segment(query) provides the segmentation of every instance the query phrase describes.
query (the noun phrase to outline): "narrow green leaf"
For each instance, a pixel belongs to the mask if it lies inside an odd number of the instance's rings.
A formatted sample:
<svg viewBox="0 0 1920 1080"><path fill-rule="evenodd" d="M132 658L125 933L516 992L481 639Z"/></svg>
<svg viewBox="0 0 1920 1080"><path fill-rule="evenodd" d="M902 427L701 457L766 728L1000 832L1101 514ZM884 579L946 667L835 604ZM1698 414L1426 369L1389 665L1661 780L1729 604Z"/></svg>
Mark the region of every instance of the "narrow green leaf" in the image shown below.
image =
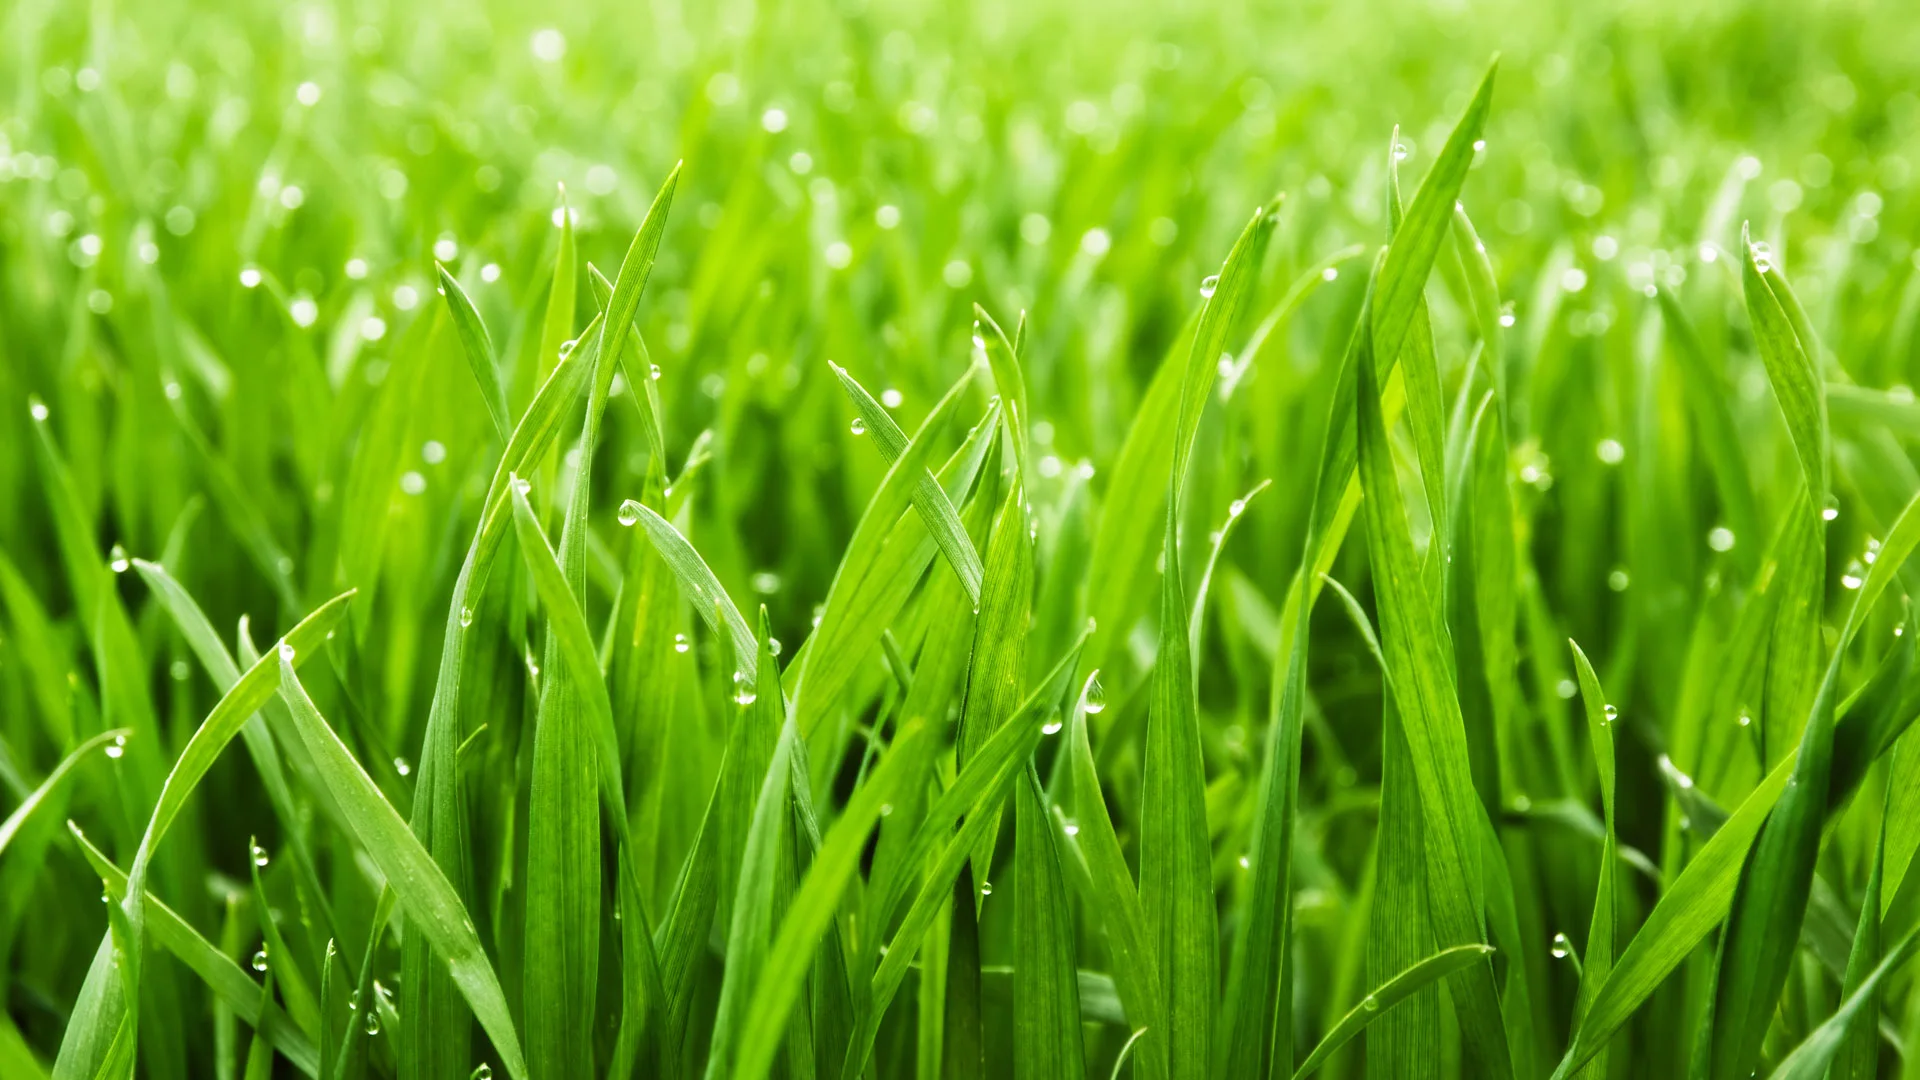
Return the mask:
<svg viewBox="0 0 1920 1080"><path fill-rule="evenodd" d="M1421 989L1490 956L1494 950L1486 945L1462 945L1442 950L1411 966L1378 986L1334 1025L1292 1074L1294 1080L1301 1080L1317 1071L1327 1058L1377 1019L1392 1012L1397 1006Z"/></svg>
<svg viewBox="0 0 1920 1080"><path fill-rule="evenodd" d="M509 1076L524 1080L530 1075L498 981L471 920L452 883L317 710L294 673L294 649L283 643L275 653L280 663L280 694L288 705L301 736L354 830L355 837L382 871L408 917L408 927L429 941L496 1047ZM423 1024L428 1018L410 1015L410 1024Z"/></svg>
<svg viewBox="0 0 1920 1080"><path fill-rule="evenodd" d="M452 321L497 433L503 441L510 437L512 425L509 418L505 394L500 381L491 339L483 320L464 290L444 266L436 262L435 266L440 294L445 298Z"/></svg>
<svg viewBox="0 0 1920 1080"><path fill-rule="evenodd" d="M1072 1080L1085 1076L1081 1007L1074 948L1075 934L1053 828L1037 776L1030 765L1016 783L1014 1051L1015 1076L1021 1080Z"/></svg>

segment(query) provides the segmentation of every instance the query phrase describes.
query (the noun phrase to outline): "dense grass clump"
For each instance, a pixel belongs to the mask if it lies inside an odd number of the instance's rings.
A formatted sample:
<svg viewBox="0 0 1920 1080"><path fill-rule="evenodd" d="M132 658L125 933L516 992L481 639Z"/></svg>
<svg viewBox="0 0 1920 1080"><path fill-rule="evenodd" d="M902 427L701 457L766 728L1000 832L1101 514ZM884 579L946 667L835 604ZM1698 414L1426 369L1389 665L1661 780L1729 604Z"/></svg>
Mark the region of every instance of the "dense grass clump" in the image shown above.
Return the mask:
<svg viewBox="0 0 1920 1080"><path fill-rule="evenodd" d="M1858 1078L1920 1075L1920 872L1920 681L1909 557L1920 542L1920 206L1920 22L1901 3L1264 4L920 3L71 3L17 0L0 18L0 708L0 1078L970 1078Z"/></svg>

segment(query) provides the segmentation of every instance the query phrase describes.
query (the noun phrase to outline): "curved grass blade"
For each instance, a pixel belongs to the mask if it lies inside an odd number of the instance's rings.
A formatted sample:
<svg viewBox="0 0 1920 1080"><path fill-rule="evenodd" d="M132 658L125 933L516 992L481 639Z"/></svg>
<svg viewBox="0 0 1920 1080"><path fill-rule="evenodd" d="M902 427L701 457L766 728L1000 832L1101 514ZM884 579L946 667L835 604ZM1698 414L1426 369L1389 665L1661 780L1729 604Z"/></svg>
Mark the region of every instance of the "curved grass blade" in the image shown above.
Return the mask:
<svg viewBox="0 0 1920 1080"><path fill-rule="evenodd" d="M638 504L639 522L661 557L673 571L688 595L692 606L713 632L729 638L740 674L757 683L756 661L757 651L753 631L718 579L696 550L669 521L644 504Z"/></svg>
<svg viewBox="0 0 1920 1080"><path fill-rule="evenodd" d="M0 856L33 815L61 785L79 764L92 752L116 741L124 742L130 729L116 729L103 732L84 741L67 754L48 775L0 824Z"/></svg>
<svg viewBox="0 0 1920 1080"><path fill-rule="evenodd" d="M463 288L444 266L436 261L435 268L441 295L445 297L453 325L498 435L504 441L510 437L512 426L509 417L504 389L500 381L491 339L483 320Z"/></svg>
<svg viewBox="0 0 1920 1080"><path fill-rule="evenodd" d="M530 1075L498 981L471 920L452 883L317 710L295 674L293 649L284 643L268 656L279 659L281 692L301 736L363 848L382 871L408 917L408 926L430 942L496 1047L507 1073L516 1080L526 1080ZM409 1026L420 1024L427 1018L409 1015Z"/></svg>
<svg viewBox="0 0 1920 1080"><path fill-rule="evenodd" d="M1442 950L1415 964L1378 986L1334 1025L1293 1073L1293 1080L1301 1080L1317 1071L1327 1059L1375 1020L1389 1013L1397 1006L1422 988L1489 957L1495 951L1487 945L1462 945Z"/></svg>
<svg viewBox="0 0 1920 1080"><path fill-rule="evenodd" d="M1005 404L1001 414L1012 446L1016 470L1023 484L1030 483L1028 427L1032 421L1025 378L1018 355L1018 342L1010 341L999 325L983 307L976 302L973 344L987 360L997 391ZM1025 317L1023 312L1016 335L1024 337Z"/></svg>
<svg viewBox="0 0 1920 1080"><path fill-rule="evenodd" d="M1880 983L1892 975L1910 959L1920 941L1920 931L1912 931L1906 936L1846 999L1838 1010L1787 1056L1771 1074L1771 1080L1821 1080L1851 1033L1863 1023L1870 1032L1877 1018L1876 1002Z"/></svg>
<svg viewBox="0 0 1920 1080"><path fill-rule="evenodd" d="M981 602L980 591L984 570L981 559L965 529L953 504L932 474L927 471L915 486L911 501L965 588L969 600L976 608ZM908 439L889 413L843 367L829 362L830 368L850 398L884 460L890 465L907 449Z"/></svg>
<svg viewBox="0 0 1920 1080"><path fill-rule="evenodd" d="M894 461L864 511L826 594L820 622L789 669L791 709L804 737L811 735L890 621L893 612L885 609L905 600L879 602L870 590L896 584L894 572L881 579L876 572L893 569L882 559L883 549L892 546L896 526L905 514L941 433L952 419L975 371L970 367L933 408L901 456ZM904 567L917 579L919 567Z"/></svg>
<svg viewBox="0 0 1920 1080"><path fill-rule="evenodd" d="M896 736L888 752L861 787L857 788L840 816L828 830L810 868L797 889L769 949L765 967L749 1001L735 1068L729 1080L764 1080L772 1066L775 1052L787 1030L787 1018L801 991L807 969L839 906L840 896L858 869L861 852L884 807L905 799L907 784L918 780L930 749L926 725L911 720Z"/></svg>
<svg viewBox="0 0 1920 1080"><path fill-rule="evenodd" d="M310 1043L290 1017L273 1005L262 1023L261 996L255 982L220 949L203 937L169 907L150 894L145 899L153 941L172 954L197 975L238 1016L248 1024L267 1029L276 1049L306 1076L318 1077L318 1056ZM93 871L105 882L108 892L123 904L128 877L86 838L78 827L69 821L69 829Z"/></svg>

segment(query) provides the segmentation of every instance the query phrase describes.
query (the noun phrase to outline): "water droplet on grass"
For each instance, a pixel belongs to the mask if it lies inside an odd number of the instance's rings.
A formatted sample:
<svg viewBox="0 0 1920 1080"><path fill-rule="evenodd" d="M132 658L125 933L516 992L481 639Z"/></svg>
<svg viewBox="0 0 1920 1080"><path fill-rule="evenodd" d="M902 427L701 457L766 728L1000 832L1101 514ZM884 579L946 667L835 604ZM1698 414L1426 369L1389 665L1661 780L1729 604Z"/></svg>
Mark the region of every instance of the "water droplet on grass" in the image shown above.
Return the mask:
<svg viewBox="0 0 1920 1080"><path fill-rule="evenodd" d="M263 948L255 953L252 959L252 967L257 972L267 972L269 965L269 961L267 951Z"/></svg>
<svg viewBox="0 0 1920 1080"><path fill-rule="evenodd" d="M867 430L867 424L863 418L856 417L851 421L850 428L851 433L856 436L864 435Z"/></svg>
<svg viewBox="0 0 1920 1080"><path fill-rule="evenodd" d="M270 861L270 854L266 849L256 843L251 843L250 852L253 863L256 867L266 867Z"/></svg>
<svg viewBox="0 0 1920 1080"><path fill-rule="evenodd" d="M1210 299L1214 294L1219 282L1219 275L1208 275L1200 284L1199 290L1202 297Z"/></svg>
<svg viewBox="0 0 1920 1080"><path fill-rule="evenodd" d="M1091 715L1100 713L1106 708L1107 702L1105 691L1096 671L1090 678L1084 692L1085 704L1085 712Z"/></svg>
<svg viewBox="0 0 1920 1080"><path fill-rule="evenodd" d="M677 654L684 654L688 652L690 648L690 642L686 634L682 633L676 633L674 637L674 642L673 646L674 650Z"/></svg>
<svg viewBox="0 0 1920 1080"><path fill-rule="evenodd" d="M109 567L116 574L125 572L130 566L130 560L124 547L116 542L109 553L110 558Z"/></svg>
<svg viewBox="0 0 1920 1080"><path fill-rule="evenodd" d="M621 503L617 513L617 520L622 526L629 527L636 525L640 518L641 504L634 499L627 499Z"/></svg>

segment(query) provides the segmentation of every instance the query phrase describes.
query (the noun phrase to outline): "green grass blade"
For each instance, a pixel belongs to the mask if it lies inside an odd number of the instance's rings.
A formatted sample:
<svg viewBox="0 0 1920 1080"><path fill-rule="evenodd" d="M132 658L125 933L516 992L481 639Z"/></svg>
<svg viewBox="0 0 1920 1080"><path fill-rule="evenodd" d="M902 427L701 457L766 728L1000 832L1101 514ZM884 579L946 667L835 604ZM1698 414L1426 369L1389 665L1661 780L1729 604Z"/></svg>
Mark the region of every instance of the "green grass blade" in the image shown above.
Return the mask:
<svg viewBox="0 0 1920 1080"><path fill-rule="evenodd" d="M509 1076L526 1080L529 1072L498 981L471 920L452 883L322 717L300 683L293 667L293 650L283 643L275 654L280 662L280 694L288 705L301 736L353 828L355 836L386 877L408 918L408 926L430 943L496 1047ZM409 1015L409 1025L425 1024L429 1017Z"/></svg>
<svg viewBox="0 0 1920 1080"><path fill-rule="evenodd" d="M1015 1076L1021 1080L1074 1080L1085 1075L1081 1007L1074 948L1075 936L1055 834L1036 773L1029 767L1016 785L1015 917L1016 934L1014 1054Z"/></svg>
<svg viewBox="0 0 1920 1080"><path fill-rule="evenodd" d="M445 267L436 262L435 267L440 294L445 298L452 322L498 435L503 441L510 437L512 427L505 396L493 351L492 341L482 318L463 288Z"/></svg>
<svg viewBox="0 0 1920 1080"><path fill-rule="evenodd" d="M795 893L767 955L767 963L749 1001L732 1080L764 1080L772 1066L775 1051L786 1032L786 1020L799 995L808 966L839 905L840 895L856 872L862 847L885 807L905 798L905 784L918 778L928 751L926 726L912 722L897 734L888 752L828 830L810 868Z"/></svg>
<svg viewBox="0 0 1920 1080"><path fill-rule="evenodd" d="M1778 1065L1771 1075L1771 1080L1817 1080L1829 1074L1827 1070L1848 1040L1849 1034L1863 1025L1871 1032L1876 1019L1879 986L1909 960L1920 943L1920 931L1911 931L1900 941L1847 998L1831 1017L1817 1028Z"/></svg>
<svg viewBox="0 0 1920 1080"><path fill-rule="evenodd" d="M1420 961L1379 985L1334 1025L1293 1073L1293 1080L1301 1080L1317 1071L1327 1058L1378 1019L1391 1013L1396 1007L1422 989L1491 955L1494 949L1484 945L1462 945L1440 951Z"/></svg>
<svg viewBox="0 0 1920 1080"><path fill-rule="evenodd" d="M47 776L0 824L0 856L36 812L57 791L68 777L92 752L110 744L124 743L129 733L127 729L116 729L103 732L84 741L64 756L59 763Z"/></svg>
<svg viewBox="0 0 1920 1080"><path fill-rule="evenodd" d="M911 501L960 580L971 602L978 607L984 569L981 559L945 491L929 472L916 483ZM830 363L831 369L854 404L861 421L889 466L907 449L908 439L889 414L843 367Z"/></svg>
<svg viewBox="0 0 1920 1080"><path fill-rule="evenodd" d="M955 768L964 769L997 729L1018 712L1023 696L1027 670L1028 628L1032 620L1033 555L1023 486L1017 480L1010 486L994 520L988 550L982 597L975 623L955 751ZM972 865L976 912L988 885L997 828L988 824L981 846L975 850ZM998 809L989 812L998 821Z"/></svg>
<svg viewBox="0 0 1920 1080"><path fill-rule="evenodd" d="M1381 610L1382 639L1429 837L1424 841L1430 902L1437 947L1481 943L1483 905L1478 839L1470 824L1476 809L1466 749L1464 726L1453 684L1451 648L1437 598L1428 595L1427 579L1412 542L1382 418L1372 343L1364 339L1355 362L1359 462L1365 499L1369 555ZM1471 1055L1488 1076L1509 1076L1512 1069L1490 963L1456 973L1448 983Z"/></svg>
<svg viewBox="0 0 1920 1080"><path fill-rule="evenodd" d="M1585 948L1574 1022L1578 1023L1606 981L1613 962L1618 864L1615 825L1615 761L1612 724L1617 712L1607 701L1588 658L1575 642L1571 644L1599 781L1605 830L1592 918ZM1607 1074L1608 1055L1604 1049L1585 1066L1580 1075L1602 1080Z"/></svg>
<svg viewBox="0 0 1920 1080"><path fill-rule="evenodd" d="M222 951L203 937L169 907L150 894L145 903L153 942L174 955L247 1024L267 1029L277 1050L307 1076L318 1077L318 1057L311 1043L290 1018L276 1006L270 1006L263 1024L262 999L256 983ZM83 856L119 902L123 904L128 878L69 822L69 828Z"/></svg>

